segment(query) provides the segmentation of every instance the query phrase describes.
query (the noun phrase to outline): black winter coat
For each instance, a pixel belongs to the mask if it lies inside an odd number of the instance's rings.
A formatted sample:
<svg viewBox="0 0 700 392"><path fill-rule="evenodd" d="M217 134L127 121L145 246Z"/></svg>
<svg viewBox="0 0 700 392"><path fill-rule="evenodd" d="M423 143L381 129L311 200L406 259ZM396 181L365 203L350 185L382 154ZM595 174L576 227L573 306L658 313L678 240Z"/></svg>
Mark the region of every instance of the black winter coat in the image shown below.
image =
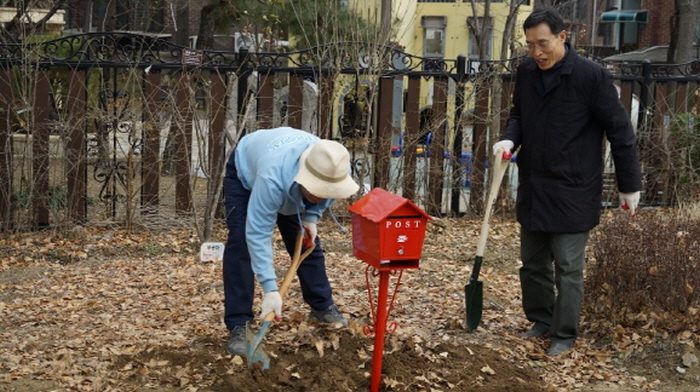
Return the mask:
<svg viewBox="0 0 700 392"><path fill-rule="evenodd" d="M578 55L570 44L566 43L568 49L558 74L544 92L541 71L532 57L525 60L518 67L513 97L513 107L501 140L512 140L518 152L519 183L517 197L517 219L526 230L541 232L572 233L588 231L599 223L602 198L603 144L604 136L610 143L620 193L641 191L641 174L634 132L628 114L621 103L610 73L600 65Z"/></svg>

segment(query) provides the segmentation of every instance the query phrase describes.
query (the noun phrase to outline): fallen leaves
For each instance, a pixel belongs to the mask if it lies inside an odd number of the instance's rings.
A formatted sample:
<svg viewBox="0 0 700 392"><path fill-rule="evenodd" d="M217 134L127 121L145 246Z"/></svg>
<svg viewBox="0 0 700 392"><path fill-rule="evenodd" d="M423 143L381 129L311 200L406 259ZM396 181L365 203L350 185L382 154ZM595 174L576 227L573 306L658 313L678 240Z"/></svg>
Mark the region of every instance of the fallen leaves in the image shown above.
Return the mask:
<svg viewBox="0 0 700 392"><path fill-rule="evenodd" d="M154 235L84 229L81 235L65 238L35 232L0 240L0 248L12 249L11 256L0 260L0 271L22 271L40 263L43 269L26 277L0 278L0 380L7 381L24 377L54 379L78 391L117 390L136 379L143 385L167 375L174 386L188 390L207 389L218 375L202 374L186 361L175 363L172 358L147 357L152 351L186 347L200 336L224 342L226 331L221 320L222 310L221 263L199 263L197 238L190 233L175 231ZM553 390L567 391L598 382L650 390L658 381L629 373L617 366L619 356L630 357L650 342L654 314L635 315L647 328L634 329L615 327L615 341L607 346L595 345L584 336L571 353L557 359L547 358L545 340L525 340L516 335L528 325L521 312L517 257L518 225L512 222L495 222L485 256L481 279L484 283L485 307L481 326L473 334L465 333L463 290L471 269L480 223L455 219L427 237L420 269L405 271L389 321L397 322L400 328L386 338L385 356L406 350L427 363L462 360L474 364L478 373L464 382L482 385L505 374L493 361L483 363L476 347L486 347L517 367L537 369ZM364 265L350 254L348 236L330 231L324 237L329 275L337 304L351 317L349 332L362 337L363 324L371 324ZM272 326L265 343L293 351L309 345L313 357L328 358L341 348L340 331L328 328L320 335L317 327L306 321L308 311L295 280L285 304L285 321ZM386 388L427 391L462 390L443 373L428 371L408 381L401 381L398 374L382 374ZM347 370L370 375L374 340L368 338L365 345L351 351L358 361ZM245 357L224 355L216 359L227 363L226 373L233 376L246 367ZM278 238L275 242L279 277L289 264ZM678 342L690 348L699 338L694 331L680 332ZM310 375L299 367L289 368L289 379L305 379ZM690 369L698 365L689 354L675 365ZM438 346L458 344L465 358ZM127 360L137 356L141 361Z"/></svg>
<svg viewBox="0 0 700 392"><path fill-rule="evenodd" d="M481 372L490 375L495 375L496 373L492 368L487 365L486 365L480 369Z"/></svg>
<svg viewBox="0 0 700 392"><path fill-rule="evenodd" d="M684 367L689 368L696 366L698 363L698 358L695 354L689 353L687 353L683 355L681 359Z"/></svg>

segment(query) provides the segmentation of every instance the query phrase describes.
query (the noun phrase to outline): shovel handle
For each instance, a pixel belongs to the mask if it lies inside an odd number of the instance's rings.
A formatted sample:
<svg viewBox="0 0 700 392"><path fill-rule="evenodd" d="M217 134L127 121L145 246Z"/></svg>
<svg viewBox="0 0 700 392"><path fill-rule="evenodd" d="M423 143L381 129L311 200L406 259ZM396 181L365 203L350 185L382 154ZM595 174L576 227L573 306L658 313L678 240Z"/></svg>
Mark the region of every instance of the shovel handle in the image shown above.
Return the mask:
<svg viewBox="0 0 700 392"><path fill-rule="evenodd" d="M485 250L489 229L489 222L492 208L499 191L500 186L512 154L504 152L500 159L494 155L494 160L491 185L488 196L478 244L476 254L478 256L483 256Z"/></svg>
<svg viewBox="0 0 700 392"><path fill-rule="evenodd" d="M315 242L302 253L303 237L303 233L300 232L297 236L295 248L290 266L279 289L280 298L284 299L294 277L301 263L315 248ZM268 322L274 319L275 315L275 311L272 311L267 314L263 320L263 322Z"/></svg>

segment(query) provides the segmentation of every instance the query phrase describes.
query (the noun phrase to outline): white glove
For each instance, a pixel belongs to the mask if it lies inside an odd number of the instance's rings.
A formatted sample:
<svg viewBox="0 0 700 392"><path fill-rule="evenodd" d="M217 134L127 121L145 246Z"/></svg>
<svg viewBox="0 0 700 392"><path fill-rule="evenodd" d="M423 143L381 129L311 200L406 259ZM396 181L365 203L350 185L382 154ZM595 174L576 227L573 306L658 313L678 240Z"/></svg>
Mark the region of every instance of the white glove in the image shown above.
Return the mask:
<svg viewBox="0 0 700 392"><path fill-rule="evenodd" d="M619 195L620 205L623 210L629 210L631 215L634 216L640 200L640 190L635 192L627 193L620 192Z"/></svg>
<svg viewBox="0 0 700 392"><path fill-rule="evenodd" d="M274 311L276 317L281 317L282 313L282 299L278 291L271 291L264 294L264 295L261 307L260 319L264 319L267 314Z"/></svg>
<svg viewBox="0 0 700 392"><path fill-rule="evenodd" d="M317 236L317 223L305 220L302 220L302 225L304 229L304 240L303 242L304 248L308 248L313 245Z"/></svg>
<svg viewBox="0 0 700 392"><path fill-rule="evenodd" d="M494 156L501 155L503 154L498 151L501 150L509 154L512 153L512 149L514 148L514 142L510 140L501 140L493 145L493 154Z"/></svg>

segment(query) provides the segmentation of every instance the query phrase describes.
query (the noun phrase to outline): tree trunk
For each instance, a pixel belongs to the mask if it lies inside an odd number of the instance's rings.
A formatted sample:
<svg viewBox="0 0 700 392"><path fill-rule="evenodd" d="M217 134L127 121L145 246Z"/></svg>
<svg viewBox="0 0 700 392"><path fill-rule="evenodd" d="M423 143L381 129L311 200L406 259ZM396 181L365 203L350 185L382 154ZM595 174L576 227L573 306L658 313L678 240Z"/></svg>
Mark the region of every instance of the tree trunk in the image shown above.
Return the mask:
<svg viewBox="0 0 700 392"><path fill-rule="evenodd" d="M178 124L179 116L177 113L177 104L174 103L172 119L170 127L163 152L162 161L162 174L166 175L170 175L174 173L176 164L175 159L177 154L176 135L178 131ZM189 47L189 38L190 34L189 27L189 2L184 0L179 0L176 5L175 17L176 27L176 31L174 35L175 43L182 46ZM178 83L171 79L168 87L173 90L171 96L175 96L177 92L173 91L178 88ZM175 73L171 75L179 75Z"/></svg>
<svg viewBox="0 0 700 392"><path fill-rule="evenodd" d="M176 26L176 30L174 35L175 43L179 45L185 46L189 46L190 29L189 22L189 1L182 0L178 1L177 0L175 16Z"/></svg>
<svg viewBox="0 0 700 392"><path fill-rule="evenodd" d="M675 0L675 10L672 25L671 41L667 58L668 62L673 63L684 63L695 59L695 54L693 45L694 29L694 20L698 7L699 0Z"/></svg>
<svg viewBox="0 0 700 392"><path fill-rule="evenodd" d="M493 29L493 24L491 20L490 13L490 4L491 0L485 0L484 5L484 13L481 25L481 32L479 42L479 56L480 60L485 60L489 59L488 53L488 49L487 44L489 44L489 38L491 37Z"/></svg>
<svg viewBox="0 0 700 392"><path fill-rule="evenodd" d="M83 23L83 32L88 33L92 30L93 20L93 1L85 1L83 5L84 18Z"/></svg>
<svg viewBox="0 0 700 392"><path fill-rule="evenodd" d="M380 43L384 44L388 44L391 38L391 29L392 7L392 0L381 0L381 28Z"/></svg>
<svg viewBox="0 0 700 392"><path fill-rule="evenodd" d="M214 19L217 11L222 4L220 1L216 3L208 4L203 7L200 14L200 23L197 41L196 49L214 49L214 39L216 23Z"/></svg>
<svg viewBox="0 0 700 392"><path fill-rule="evenodd" d="M515 56L514 40L513 36L516 28L516 25L519 8L526 0L511 0L509 11L505 24L502 39L500 59L502 60Z"/></svg>
<svg viewBox="0 0 700 392"><path fill-rule="evenodd" d="M476 7L475 0L471 0L472 17L467 19L467 23L469 28L469 33L475 37L479 50L479 59L482 60L488 59L488 50L487 45L489 36L487 33L493 30L490 14L490 4L491 0L485 0L484 5L484 11L483 16L479 17Z"/></svg>

